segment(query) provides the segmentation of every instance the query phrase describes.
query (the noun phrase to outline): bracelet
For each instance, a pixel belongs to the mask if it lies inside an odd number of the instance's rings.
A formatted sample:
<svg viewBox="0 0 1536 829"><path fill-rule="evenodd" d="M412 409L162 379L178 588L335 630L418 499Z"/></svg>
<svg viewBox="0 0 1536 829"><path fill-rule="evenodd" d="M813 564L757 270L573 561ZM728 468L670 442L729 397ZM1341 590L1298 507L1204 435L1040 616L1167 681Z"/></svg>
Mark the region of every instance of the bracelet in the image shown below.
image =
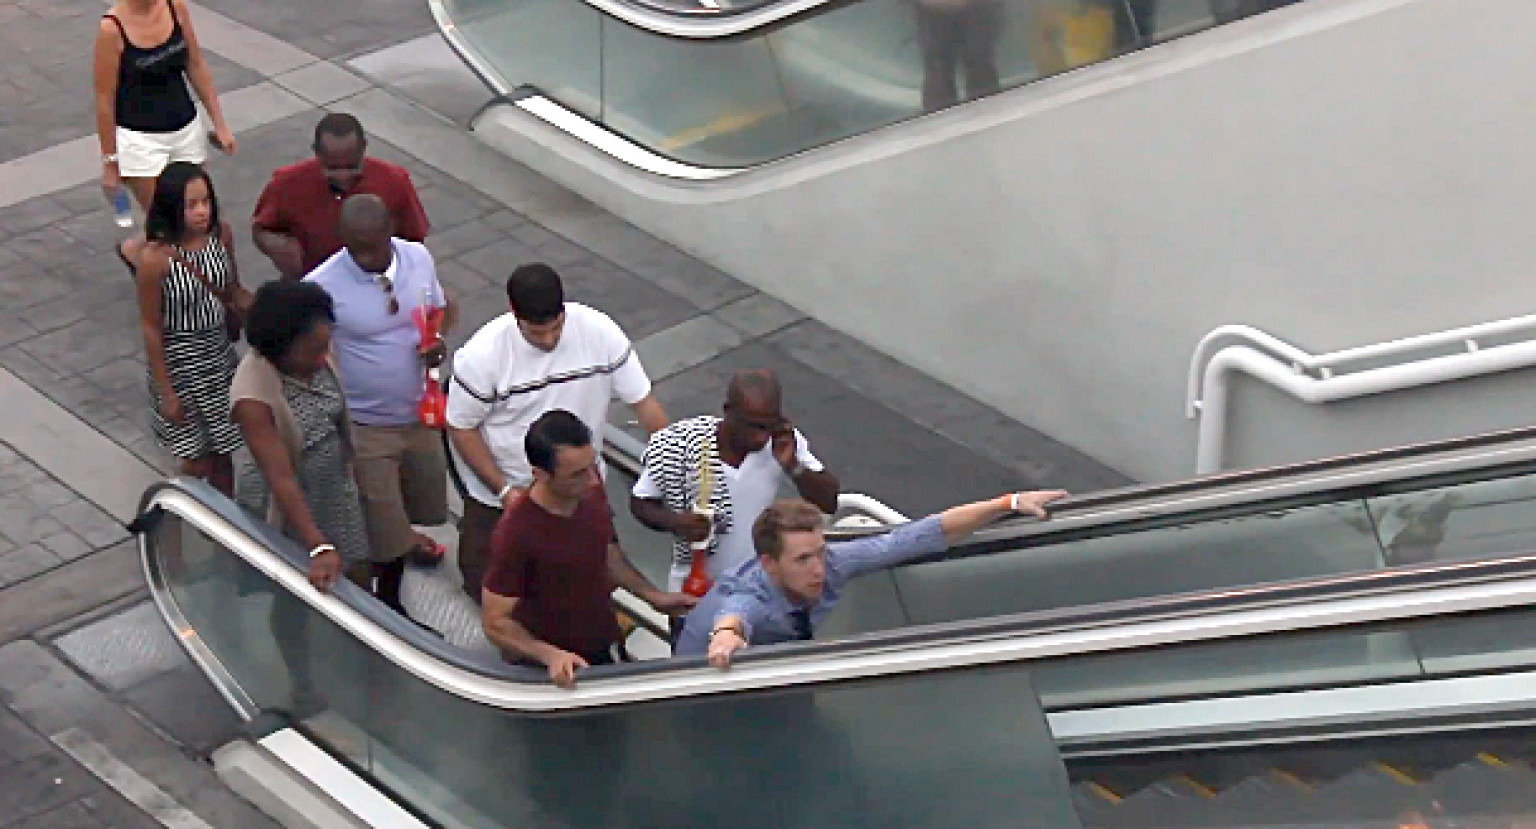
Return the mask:
<svg viewBox="0 0 1536 829"><path fill-rule="evenodd" d="M503 501L509 492L511 492L514 486L509 480L496 495L498 501Z"/></svg>
<svg viewBox="0 0 1536 829"><path fill-rule="evenodd" d="M334 545L327 543L323 543L316 546L308 552L309 558L313 559L324 553L329 552L334 553L338 551Z"/></svg>
<svg viewBox="0 0 1536 829"><path fill-rule="evenodd" d="M1010 497L1009 505L1011 510L1016 513L1021 512L1019 504L1019 493L1015 492Z"/></svg>
<svg viewBox="0 0 1536 829"><path fill-rule="evenodd" d="M118 164L119 157L117 153L102 154L102 159L103 165Z"/></svg>
<svg viewBox="0 0 1536 829"><path fill-rule="evenodd" d="M722 632L729 631L737 634L739 638L741 635L735 627L727 625L714 628L710 633L708 639L712 641L716 635Z"/></svg>

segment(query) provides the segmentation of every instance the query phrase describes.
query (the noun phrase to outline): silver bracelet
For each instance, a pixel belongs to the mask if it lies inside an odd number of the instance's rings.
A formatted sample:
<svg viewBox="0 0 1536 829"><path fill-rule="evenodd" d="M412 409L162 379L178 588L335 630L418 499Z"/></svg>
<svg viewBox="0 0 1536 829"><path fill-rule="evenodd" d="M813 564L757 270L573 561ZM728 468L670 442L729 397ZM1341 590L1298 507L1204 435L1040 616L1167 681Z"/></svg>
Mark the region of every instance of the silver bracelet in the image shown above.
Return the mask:
<svg viewBox="0 0 1536 829"><path fill-rule="evenodd" d="M498 501L504 501L508 493L511 492L514 486L509 480L496 495Z"/></svg>
<svg viewBox="0 0 1536 829"><path fill-rule="evenodd" d="M316 546L308 552L309 558L313 559L322 554L329 552L337 552L336 546L328 543L323 543Z"/></svg>

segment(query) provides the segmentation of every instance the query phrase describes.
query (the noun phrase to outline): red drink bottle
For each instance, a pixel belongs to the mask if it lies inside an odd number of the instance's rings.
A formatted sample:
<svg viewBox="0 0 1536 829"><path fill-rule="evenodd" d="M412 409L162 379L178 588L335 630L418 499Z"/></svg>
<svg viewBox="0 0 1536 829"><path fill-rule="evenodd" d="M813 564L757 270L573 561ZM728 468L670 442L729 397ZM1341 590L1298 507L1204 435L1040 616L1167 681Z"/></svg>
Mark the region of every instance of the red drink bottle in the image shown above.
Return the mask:
<svg viewBox="0 0 1536 829"><path fill-rule="evenodd" d="M702 597L708 592L712 585L706 568L707 555L705 550L695 548L689 573L682 586L683 593L696 597Z"/></svg>
<svg viewBox="0 0 1536 829"><path fill-rule="evenodd" d="M423 393L418 405L418 420L425 426L435 429L443 429L446 425L446 395L442 389L438 370L434 367L427 371ZM445 309L429 304L428 297L424 294L422 303L412 309L412 318L419 331L419 351L425 353L441 345L441 328Z"/></svg>
<svg viewBox="0 0 1536 829"><path fill-rule="evenodd" d="M446 413L447 397L438 378L438 372L435 368L428 371L423 394L418 404L418 417L422 425L435 429L443 429L446 425Z"/></svg>

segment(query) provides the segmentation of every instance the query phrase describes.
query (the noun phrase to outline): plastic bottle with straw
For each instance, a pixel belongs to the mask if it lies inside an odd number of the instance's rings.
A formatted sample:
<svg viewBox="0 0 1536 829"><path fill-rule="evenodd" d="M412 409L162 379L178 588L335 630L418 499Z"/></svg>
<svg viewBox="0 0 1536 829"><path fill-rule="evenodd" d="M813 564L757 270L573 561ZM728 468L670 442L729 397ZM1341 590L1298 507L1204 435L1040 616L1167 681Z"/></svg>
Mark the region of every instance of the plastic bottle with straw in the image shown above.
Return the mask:
<svg viewBox="0 0 1536 829"><path fill-rule="evenodd" d="M694 597L703 597L713 584L707 573L707 561L714 534L714 512L712 504L714 442L712 438L702 444L698 465L698 471L700 484L698 496L692 509L695 514L702 515L709 520L709 530L704 539L690 543L691 557L690 571L683 584L683 592Z"/></svg>

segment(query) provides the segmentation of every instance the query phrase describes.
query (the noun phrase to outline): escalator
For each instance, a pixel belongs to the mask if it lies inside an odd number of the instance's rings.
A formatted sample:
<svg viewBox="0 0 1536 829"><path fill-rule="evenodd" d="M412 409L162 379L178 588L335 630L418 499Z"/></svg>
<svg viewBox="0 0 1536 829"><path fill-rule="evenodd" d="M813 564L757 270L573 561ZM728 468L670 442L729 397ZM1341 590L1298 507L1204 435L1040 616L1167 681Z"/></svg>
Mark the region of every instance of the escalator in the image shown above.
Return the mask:
<svg viewBox="0 0 1536 829"><path fill-rule="evenodd" d="M433 826L1062 826L1501 825L1536 812L1536 640L1528 607L1536 597L1530 502L1536 497L1536 429L1097 495L1065 501L1049 523L1013 522L983 532L945 557L865 579L818 641L749 650L729 673L691 659L646 661L589 671L574 692L554 689L538 674L430 636L345 583L329 598L308 589L294 546L197 483L169 482L146 493L141 548L155 601L190 653L241 716L314 741ZM296 698L296 674L312 692Z"/></svg>
<svg viewBox="0 0 1536 829"><path fill-rule="evenodd" d="M1292 0L982 0L922 3L905 0L759 0L755 2L588 0L431 0L432 10L450 45L497 95L581 140L646 170L701 181L782 159L953 105L1296 2Z"/></svg>

